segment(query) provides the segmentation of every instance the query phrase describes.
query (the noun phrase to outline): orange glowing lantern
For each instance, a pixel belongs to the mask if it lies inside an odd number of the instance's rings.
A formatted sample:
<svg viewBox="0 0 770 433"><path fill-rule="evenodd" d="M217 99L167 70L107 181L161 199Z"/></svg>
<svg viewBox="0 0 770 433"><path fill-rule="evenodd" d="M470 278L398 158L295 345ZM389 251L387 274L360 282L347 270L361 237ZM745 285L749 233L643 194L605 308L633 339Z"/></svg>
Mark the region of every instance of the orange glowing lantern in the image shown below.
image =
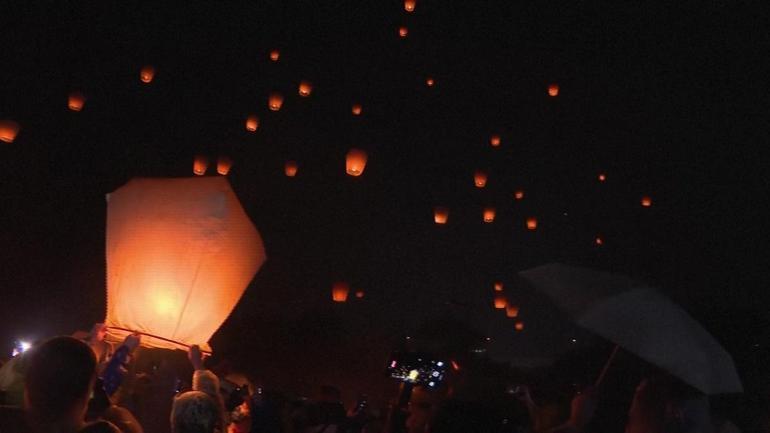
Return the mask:
<svg viewBox="0 0 770 433"><path fill-rule="evenodd" d="M365 292L361 290L359 290L355 292L355 294L356 298L360 299L364 298L365 294Z"/></svg>
<svg viewBox="0 0 770 433"><path fill-rule="evenodd" d="M292 160L290 160L285 162L285 175L288 177L295 177L297 173L298 169L298 165L296 161Z"/></svg>
<svg viewBox="0 0 770 433"><path fill-rule="evenodd" d="M217 172L221 175L227 175L232 167L232 159L226 156L219 156L217 163Z"/></svg>
<svg viewBox="0 0 770 433"><path fill-rule="evenodd" d="M80 91L74 91L69 94L68 99L68 107L71 111L80 112L83 108L86 98Z"/></svg>
<svg viewBox="0 0 770 433"><path fill-rule="evenodd" d="M145 65L140 71L140 80L144 83L149 83L153 81L155 73L155 71L154 67L150 65Z"/></svg>
<svg viewBox="0 0 770 433"><path fill-rule="evenodd" d="M209 162L207 156L199 155L194 158L193 167L193 174L200 176L204 176L208 168Z"/></svg>
<svg viewBox="0 0 770 433"><path fill-rule="evenodd" d="M490 137L490 143L492 147L499 147L501 143L501 139L500 136L495 134Z"/></svg>
<svg viewBox="0 0 770 433"><path fill-rule="evenodd" d="M350 289L348 283L340 281L334 283L332 289L332 298L334 302L346 302Z"/></svg>
<svg viewBox="0 0 770 433"><path fill-rule="evenodd" d="M522 190L516 190L514 194L516 200L522 200L524 197L524 191Z"/></svg>
<svg viewBox="0 0 770 433"><path fill-rule="evenodd" d="M519 332L523 331L525 327L523 322L519 321L515 323L515 329L518 333Z"/></svg>
<svg viewBox="0 0 770 433"><path fill-rule="evenodd" d="M506 297L502 294L499 293L495 295L494 302L494 308L497 309L504 309L507 307L508 303Z"/></svg>
<svg viewBox="0 0 770 433"><path fill-rule="evenodd" d="M483 188L486 186L487 180L487 174L484 172L479 170L474 173L474 183L477 188Z"/></svg>
<svg viewBox="0 0 770 433"><path fill-rule="evenodd" d="M107 196L106 253L107 304L106 319L108 342L120 343L129 333L142 332L141 346L170 349L177 349L196 344L209 351L208 341L229 315L266 258L262 240L226 179L222 177L193 177L169 179L136 178Z"/></svg>
<svg viewBox="0 0 770 433"><path fill-rule="evenodd" d="M269 108L272 111L278 111L281 109L284 99L280 93L274 92L270 94L268 102Z"/></svg>
<svg viewBox="0 0 770 433"><path fill-rule="evenodd" d="M606 175L604 173L600 173L598 176L598 179L600 182L604 182L606 179Z"/></svg>
<svg viewBox="0 0 770 433"><path fill-rule="evenodd" d="M15 139L17 135L20 130L20 125L16 122L9 119L0 120L0 141L7 143L12 143Z"/></svg>
<svg viewBox="0 0 770 433"><path fill-rule="evenodd" d="M600 246L603 245L603 239L601 237L597 236L595 239L595 243Z"/></svg>
<svg viewBox="0 0 770 433"><path fill-rule="evenodd" d="M298 91L299 95L303 97L307 97L311 95L312 89L312 84L309 82L304 80L300 82Z"/></svg>
<svg viewBox="0 0 770 433"><path fill-rule="evenodd" d="M353 176L360 176L363 172L365 168L367 161L368 157L366 152L359 149L353 148L347 153L346 158L346 174Z"/></svg>
<svg viewBox="0 0 770 433"><path fill-rule="evenodd" d="M434 222L441 225L446 224L448 220L449 210L448 208L444 207L436 207L434 210Z"/></svg>
<svg viewBox="0 0 770 433"><path fill-rule="evenodd" d="M271 61L276 62L278 61L280 57L280 53L279 50L275 49L273 50L271 50L269 54L269 57Z"/></svg>
<svg viewBox="0 0 770 433"><path fill-rule="evenodd" d="M402 38L406 38L408 34L408 28L405 26L401 26L399 29L399 36Z"/></svg>
<svg viewBox="0 0 770 433"><path fill-rule="evenodd" d="M645 196L641 198L641 205L644 207L651 207L652 203L652 199L648 196Z"/></svg>
<svg viewBox="0 0 770 433"><path fill-rule="evenodd" d="M416 4L416 0L404 0L404 9L408 12L413 12L415 9Z"/></svg>
<svg viewBox="0 0 770 433"><path fill-rule="evenodd" d="M426 80L426 85L429 87L433 87L435 83L433 78L432 77L428 77Z"/></svg>
<svg viewBox="0 0 770 433"><path fill-rule="evenodd" d="M251 132L255 132L258 129L259 125L259 120L258 116L254 114L250 114L246 119L245 123L245 127L247 131Z"/></svg>
<svg viewBox="0 0 770 433"><path fill-rule="evenodd" d="M352 105L352 109L351 110L353 115L357 116L361 115L362 111L362 105L357 103Z"/></svg>
<svg viewBox="0 0 770 433"><path fill-rule="evenodd" d="M486 223L491 223L494 221L496 213L495 208L489 207L484 209L483 214L483 221Z"/></svg>
<svg viewBox="0 0 770 433"><path fill-rule="evenodd" d="M519 313L519 307L515 305L507 305L506 308L506 316L509 318L514 318L518 317Z"/></svg>
<svg viewBox="0 0 770 433"><path fill-rule="evenodd" d="M532 217L531 217L527 219L526 222L527 229L533 231L537 229L538 222L536 218Z"/></svg>
<svg viewBox="0 0 770 433"><path fill-rule="evenodd" d="M554 83L548 85L548 92L549 96L554 97L558 96L559 92L560 89L558 84Z"/></svg>
<svg viewBox="0 0 770 433"><path fill-rule="evenodd" d="M494 291L497 292L502 292L503 290L503 283L501 282L495 282L494 285Z"/></svg>

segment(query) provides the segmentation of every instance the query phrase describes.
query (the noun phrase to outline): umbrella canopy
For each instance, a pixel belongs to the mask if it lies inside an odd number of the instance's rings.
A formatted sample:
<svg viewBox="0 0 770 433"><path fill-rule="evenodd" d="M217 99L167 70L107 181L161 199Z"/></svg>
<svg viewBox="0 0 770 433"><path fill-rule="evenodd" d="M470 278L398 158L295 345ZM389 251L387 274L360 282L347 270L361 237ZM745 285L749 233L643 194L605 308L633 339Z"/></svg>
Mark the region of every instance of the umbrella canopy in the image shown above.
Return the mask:
<svg viewBox="0 0 770 433"><path fill-rule="evenodd" d="M571 315L577 324L613 342L643 359L663 369L706 394L743 392L743 388L731 357L719 343L696 321L680 307L653 289L623 276L558 264L549 264L521 272L521 276L550 297L561 308Z"/></svg>

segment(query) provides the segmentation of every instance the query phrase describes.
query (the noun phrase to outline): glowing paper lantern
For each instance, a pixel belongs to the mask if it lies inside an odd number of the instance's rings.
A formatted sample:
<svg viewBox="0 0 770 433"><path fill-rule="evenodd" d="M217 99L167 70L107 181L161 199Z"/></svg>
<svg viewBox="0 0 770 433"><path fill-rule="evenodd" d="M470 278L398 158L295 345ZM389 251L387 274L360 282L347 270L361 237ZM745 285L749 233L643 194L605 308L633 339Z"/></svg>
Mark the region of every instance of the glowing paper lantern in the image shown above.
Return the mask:
<svg viewBox="0 0 770 433"><path fill-rule="evenodd" d="M515 305L507 305L506 308L506 316L510 318L514 318L518 317L519 313L519 307Z"/></svg>
<svg viewBox="0 0 770 433"><path fill-rule="evenodd" d="M554 97L556 97L559 93L559 85L555 83L553 83L548 86L548 92L549 96Z"/></svg>
<svg viewBox="0 0 770 433"><path fill-rule="evenodd" d="M527 219L526 223L527 229L532 231L536 230L538 223L536 218L532 217L531 217Z"/></svg>
<svg viewBox="0 0 770 433"><path fill-rule="evenodd" d="M515 323L515 329L518 333L519 332L523 331L525 327L523 322L519 321Z"/></svg>
<svg viewBox="0 0 770 433"><path fill-rule="evenodd" d="M506 297L502 294L499 293L495 295L494 302L494 308L497 309L505 309L508 303Z"/></svg>
<svg viewBox="0 0 770 433"><path fill-rule="evenodd" d="M406 38L408 34L408 28L405 26L401 26L399 29L399 36L402 38Z"/></svg>
<svg viewBox="0 0 770 433"><path fill-rule="evenodd" d="M490 143L492 147L499 147L501 143L501 139L500 136L495 134L490 137Z"/></svg>
<svg viewBox="0 0 770 433"><path fill-rule="evenodd" d="M446 224L448 220L449 210L448 208L444 207L436 207L434 210L434 222L441 225Z"/></svg>
<svg viewBox="0 0 770 433"><path fill-rule="evenodd" d="M598 179L600 182L604 182L606 179L606 175L604 173L600 173L598 176Z"/></svg>
<svg viewBox="0 0 770 433"><path fill-rule="evenodd" d="M603 245L603 239L601 237L597 236L595 239L595 243L600 246Z"/></svg>
<svg viewBox="0 0 770 433"><path fill-rule="evenodd" d="M297 173L298 169L298 165L296 161L291 160L287 161L286 161L284 169L285 169L285 175L288 177L295 177Z"/></svg>
<svg viewBox="0 0 770 433"><path fill-rule="evenodd" d="M365 294L365 292L360 290L358 291L356 291L355 294L356 298L360 299L364 298Z"/></svg>
<svg viewBox="0 0 770 433"><path fill-rule="evenodd" d="M307 97L311 95L312 89L312 85L310 82L306 81L301 81L299 85L299 87L298 91L299 95L303 97Z"/></svg>
<svg viewBox="0 0 770 433"><path fill-rule="evenodd" d="M12 143L15 139L17 135L20 130L20 125L16 122L12 120L6 119L4 120L0 120L0 141L7 143Z"/></svg>
<svg viewBox="0 0 770 433"><path fill-rule="evenodd" d="M489 207L484 209L483 214L483 221L486 223L491 223L494 221L496 212L494 208Z"/></svg>
<svg viewBox="0 0 770 433"><path fill-rule="evenodd" d="M193 174L200 176L204 176L208 168L209 162L207 157L202 155L198 155L194 158L193 165Z"/></svg>
<svg viewBox="0 0 770 433"><path fill-rule="evenodd" d="M279 50L275 49L273 50L271 50L269 54L270 60L276 62L279 60L280 54Z"/></svg>
<svg viewBox="0 0 770 433"><path fill-rule="evenodd" d="M209 351L208 340L229 315L266 258L262 240L225 177L194 177L170 179L135 178L108 196L106 246L107 280L107 341L120 342L131 332L143 333L141 344L147 347L175 349L194 343Z"/></svg>
<svg viewBox="0 0 770 433"><path fill-rule="evenodd" d="M522 190L518 190L514 192L515 199L519 200L522 200L524 197L524 191Z"/></svg>
<svg viewBox="0 0 770 433"><path fill-rule="evenodd" d="M652 203L652 199L648 196L645 196L641 198L641 205L644 207L651 207Z"/></svg>
<svg viewBox="0 0 770 433"><path fill-rule="evenodd" d="M352 105L352 109L351 110L353 115L357 116L361 115L362 111L362 105L357 103Z"/></svg>
<svg viewBox="0 0 770 433"><path fill-rule="evenodd" d="M350 289L348 284L342 281L333 283L332 292L332 298L334 302L346 302Z"/></svg>
<svg viewBox="0 0 770 433"><path fill-rule="evenodd" d="M259 120L258 116L254 114L250 114L246 119L245 123L245 127L247 131L254 132L258 129L259 125Z"/></svg>
<svg viewBox="0 0 770 433"><path fill-rule="evenodd" d="M68 107L71 111L80 112L83 108L86 99L82 92L74 91L69 94L68 99Z"/></svg>
<svg viewBox="0 0 770 433"><path fill-rule="evenodd" d="M149 83L153 81L155 73L155 71L154 67L150 65L145 65L140 71L140 80L144 83Z"/></svg>
<svg viewBox="0 0 770 433"><path fill-rule="evenodd" d="M360 176L363 172L365 168L367 161L368 157L366 152L362 150L353 148L347 153L346 158L346 171L348 175L355 176Z"/></svg>
<svg viewBox="0 0 770 433"><path fill-rule="evenodd" d="M433 78L432 77L428 77L426 80L426 85L429 87L433 87L435 83Z"/></svg>
<svg viewBox="0 0 770 433"><path fill-rule="evenodd" d="M270 94L268 103L270 111L278 111L281 109L283 102L284 98L283 97L280 93L274 92Z"/></svg>
<svg viewBox="0 0 770 433"><path fill-rule="evenodd" d="M223 175L227 175L232 167L233 162L232 159L226 156L219 156L217 163L217 170L218 174Z"/></svg>
<svg viewBox="0 0 770 433"><path fill-rule="evenodd" d="M405 0L404 3L404 9L408 12L413 12L415 9L416 4L416 0Z"/></svg>
<svg viewBox="0 0 770 433"><path fill-rule="evenodd" d="M477 188L484 188L487 182L487 174L484 172L479 170L474 173L474 183Z"/></svg>
<svg viewBox="0 0 770 433"><path fill-rule="evenodd" d="M494 291L497 292L502 292L503 290L503 283L501 282L495 282L494 285Z"/></svg>

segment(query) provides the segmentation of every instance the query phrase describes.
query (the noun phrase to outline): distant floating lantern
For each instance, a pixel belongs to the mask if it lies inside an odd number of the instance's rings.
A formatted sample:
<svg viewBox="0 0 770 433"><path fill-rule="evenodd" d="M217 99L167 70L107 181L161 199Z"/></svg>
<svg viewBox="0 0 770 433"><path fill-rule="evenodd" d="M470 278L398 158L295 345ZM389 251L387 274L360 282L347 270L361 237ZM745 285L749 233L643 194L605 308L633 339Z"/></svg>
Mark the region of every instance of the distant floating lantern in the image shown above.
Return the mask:
<svg viewBox="0 0 770 433"><path fill-rule="evenodd" d="M202 155L198 155L194 158L193 167L193 174L200 176L204 176L208 168L209 162L208 158Z"/></svg>
<svg viewBox="0 0 770 433"><path fill-rule="evenodd" d="M140 71L140 80L144 83L149 83L153 81L155 73L155 71L154 67L150 65L145 65Z"/></svg>
<svg viewBox="0 0 770 433"><path fill-rule="evenodd" d="M495 213L495 208L489 207L488 207L484 209L483 214L483 221L486 223L491 223L494 221L496 212Z"/></svg>
<svg viewBox="0 0 770 433"><path fill-rule="evenodd" d="M406 38L408 34L408 28L405 26L401 26L399 29L399 36L402 38Z"/></svg>
<svg viewBox="0 0 770 433"><path fill-rule="evenodd" d="M600 173L598 176L598 179L600 182L604 182L606 179L606 175L604 173Z"/></svg>
<svg viewBox="0 0 770 433"><path fill-rule="evenodd" d="M519 307L515 305L507 305L506 308L506 316L510 318L514 318L518 317L519 313Z"/></svg>
<svg viewBox="0 0 770 433"><path fill-rule="evenodd" d="M232 167L232 159L226 156L219 156L217 163L217 172L221 175L227 175Z"/></svg>
<svg viewBox="0 0 770 433"><path fill-rule="evenodd" d="M601 237L597 236L595 239L595 244L599 246L603 245L603 239Z"/></svg>
<svg viewBox="0 0 770 433"><path fill-rule="evenodd" d="M435 83L433 78L432 77L428 77L426 80L426 85L429 87L433 87Z"/></svg>
<svg viewBox="0 0 770 433"><path fill-rule="evenodd" d="M519 200L522 200L524 197L524 191L522 190L518 190L514 192L515 199Z"/></svg>
<svg viewBox="0 0 770 433"><path fill-rule="evenodd" d="M479 170L474 173L474 183L477 188L483 188L486 186L487 180L487 174L484 172Z"/></svg>
<svg viewBox="0 0 770 433"><path fill-rule="evenodd" d="M548 85L548 92L549 96L554 97L558 96L559 92L560 89L558 84L554 83Z"/></svg>
<svg viewBox="0 0 770 433"><path fill-rule="evenodd" d="M515 327L514 325L516 331L519 332L523 331L525 327L523 322L519 321L515 323Z"/></svg>
<svg viewBox="0 0 770 433"><path fill-rule="evenodd" d="M501 143L501 139L500 136L495 134L490 137L490 143L492 147L499 147Z"/></svg>
<svg viewBox="0 0 770 433"><path fill-rule="evenodd" d="M501 282L495 282L494 285L494 291L497 292L502 292L503 290L503 283Z"/></svg>
<svg viewBox="0 0 770 433"><path fill-rule="evenodd" d="M342 281L333 283L332 292L332 298L334 302L340 302L342 303L346 302L350 289L348 284Z"/></svg>
<svg viewBox="0 0 770 433"><path fill-rule="evenodd" d="M496 294L494 300L494 305L495 309L504 309L508 306L508 302L505 296L501 294Z"/></svg>
<svg viewBox="0 0 770 433"><path fill-rule="evenodd" d="M444 207L436 207L434 210L434 222L441 225L446 224L448 220L449 210L448 208Z"/></svg>
<svg viewBox="0 0 770 433"><path fill-rule="evenodd" d="M644 207L651 207L652 201L652 200L649 196L645 196L641 198L641 205Z"/></svg>
<svg viewBox="0 0 770 433"><path fill-rule="evenodd" d="M268 104L271 111L278 111L281 109L284 99L281 94L277 92L270 93Z"/></svg>
<svg viewBox="0 0 770 433"><path fill-rule="evenodd" d="M416 4L416 0L405 0L404 3L404 9L408 12L413 12L415 9Z"/></svg>
<svg viewBox="0 0 770 433"><path fill-rule="evenodd" d="M74 91L69 94L68 101L68 107L71 111L80 112L83 108L86 98L80 91Z"/></svg>
<svg viewBox="0 0 770 433"><path fill-rule="evenodd" d="M257 115L253 114L251 114L246 118L245 125L247 131L254 132L258 129L259 125L259 119Z"/></svg>
<svg viewBox="0 0 770 433"><path fill-rule="evenodd" d="M299 85L299 87L298 91L299 95L303 97L307 97L311 95L312 89L312 85L310 82L306 81L301 81Z"/></svg>
<svg viewBox="0 0 770 433"><path fill-rule="evenodd" d="M288 177L295 177L297 173L298 169L298 165L296 161L292 160L290 160L285 162L285 175Z"/></svg>
<svg viewBox="0 0 770 433"><path fill-rule="evenodd" d="M367 161L368 157L366 152L360 149L353 148L347 153L346 158L346 171L348 175L355 176L360 176L363 172L365 168Z"/></svg>
<svg viewBox="0 0 770 433"><path fill-rule="evenodd" d="M351 110L353 115L357 116L361 115L362 111L362 107L361 104L355 103L357 104L353 104Z"/></svg>
<svg viewBox="0 0 770 433"><path fill-rule="evenodd" d="M7 143L12 143L15 139L20 129L20 125L16 122L12 120L7 119L3 120L0 120L0 141Z"/></svg>
<svg viewBox="0 0 770 433"><path fill-rule="evenodd" d="M279 50L275 49L270 51L269 56L271 61L276 62L278 61L280 57L280 53Z"/></svg>
<svg viewBox="0 0 770 433"><path fill-rule="evenodd" d="M365 294L365 292L360 290L358 291L356 291L355 294L356 298L360 299L364 298Z"/></svg>
<svg viewBox="0 0 770 433"><path fill-rule="evenodd" d="M532 217L531 217L527 219L526 223L527 229L533 231L537 229L538 222L536 218Z"/></svg>

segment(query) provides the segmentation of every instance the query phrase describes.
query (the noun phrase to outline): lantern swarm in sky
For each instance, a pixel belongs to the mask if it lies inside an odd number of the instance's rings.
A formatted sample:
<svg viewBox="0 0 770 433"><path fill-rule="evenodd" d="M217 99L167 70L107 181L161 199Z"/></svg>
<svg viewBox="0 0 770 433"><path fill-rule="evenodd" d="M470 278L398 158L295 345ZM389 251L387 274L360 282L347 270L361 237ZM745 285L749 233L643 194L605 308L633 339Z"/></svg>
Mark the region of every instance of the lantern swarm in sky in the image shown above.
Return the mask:
<svg viewBox="0 0 770 433"><path fill-rule="evenodd" d="M148 347L175 349L196 343L208 351L208 341L229 315L266 258L261 236L251 222L225 177L192 177L165 179L137 178L107 196L106 254L107 272L107 312L105 322L108 327L107 340L113 342L122 341L129 332L143 332L142 345Z"/></svg>

